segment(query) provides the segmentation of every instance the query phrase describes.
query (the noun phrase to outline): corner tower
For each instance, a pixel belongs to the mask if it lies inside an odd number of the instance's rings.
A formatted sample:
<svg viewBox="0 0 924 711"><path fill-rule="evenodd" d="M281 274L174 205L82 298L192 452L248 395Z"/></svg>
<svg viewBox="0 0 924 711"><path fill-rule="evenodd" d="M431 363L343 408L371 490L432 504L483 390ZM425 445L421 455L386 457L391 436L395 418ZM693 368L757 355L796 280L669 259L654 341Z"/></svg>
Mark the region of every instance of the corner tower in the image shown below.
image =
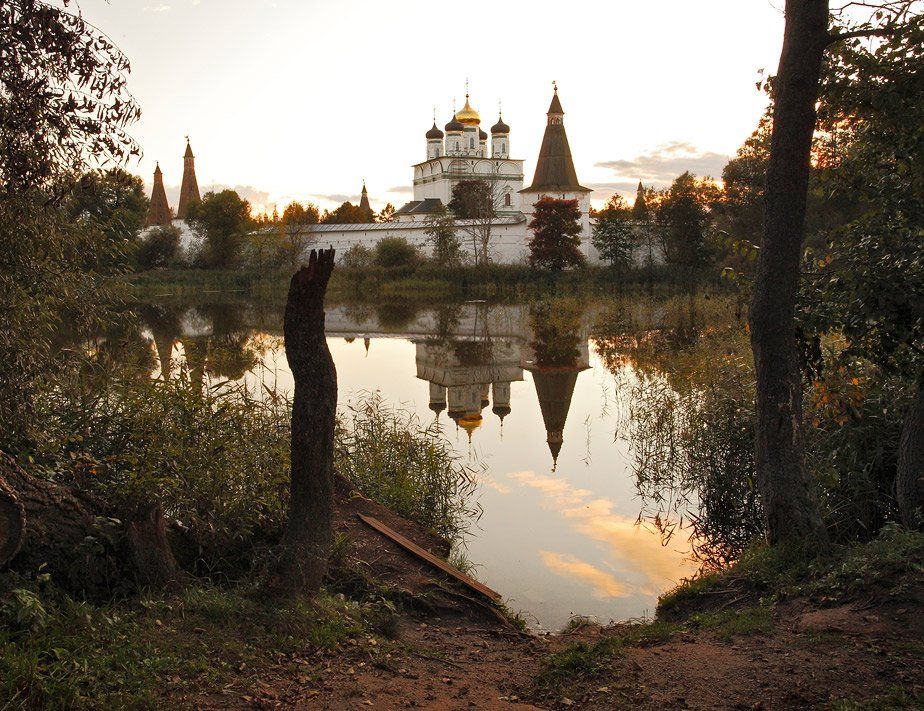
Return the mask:
<svg viewBox="0 0 924 711"><path fill-rule="evenodd" d="M153 187L149 209L145 225L148 226L154 226L169 225L171 222L171 213L165 192L162 173L158 163L155 168L153 179Z"/></svg>
<svg viewBox="0 0 924 711"><path fill-rule="evenodd" d="M189 206L194 202L199 202L201 198L195 172L194 156L187 136L187 144L184 156L184 169L177 213L177 218L183 220L187 217Z"/></svg>
<svg viewBox="0 0 924 711"><path fill-rule="evenodd" d="M521 210L530 219L536 202L544 196L564 200L577 200L581 215L581 248L587 257L590 248L590 207L589 194L593 191L579 184L563 120L565 113L558 95L557 85L553 82L554 92L547 114L547 122L532 184L528 187L521 190Z"/></svg>

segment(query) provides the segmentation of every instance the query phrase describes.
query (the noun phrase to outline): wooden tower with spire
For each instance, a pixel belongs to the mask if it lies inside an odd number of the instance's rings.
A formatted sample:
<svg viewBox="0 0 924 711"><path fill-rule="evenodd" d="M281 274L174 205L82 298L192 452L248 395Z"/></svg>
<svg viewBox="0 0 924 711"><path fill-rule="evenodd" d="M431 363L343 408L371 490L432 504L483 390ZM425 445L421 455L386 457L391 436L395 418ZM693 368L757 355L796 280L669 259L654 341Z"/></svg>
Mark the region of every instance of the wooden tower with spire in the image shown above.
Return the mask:
<svg viewBox="0 0 924 711"><path fill-rule="evenodd" d="M164 186L162 172L158 163L155 168L153 182L153 187L149 209L145 225L148 226L159 226L171 224L171 211L167 199Z"/></svg>
<svg viewBox="0 0 924 711"><path fill-rule="evenodd" d="M195 171L194 156L187 136L187 144L184 156L184 169L177 212L177 218L185 220L188 214L189 206L194 202L200 202L200 194Z"/></svg>

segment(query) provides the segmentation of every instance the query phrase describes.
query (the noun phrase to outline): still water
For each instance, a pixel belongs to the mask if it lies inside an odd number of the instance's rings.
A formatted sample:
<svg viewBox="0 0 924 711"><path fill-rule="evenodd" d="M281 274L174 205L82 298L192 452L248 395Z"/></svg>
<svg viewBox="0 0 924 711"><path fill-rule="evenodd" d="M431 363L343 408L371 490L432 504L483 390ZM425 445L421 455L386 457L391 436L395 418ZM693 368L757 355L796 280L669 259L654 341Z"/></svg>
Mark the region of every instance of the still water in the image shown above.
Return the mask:
<svg viewBox="0 0 924 711"><path fill-rule="evenodd" d="M475 566L475 576L502 594L513 611L520 611L533 627L557 632L577 613L606 622L653 614L658 595L695 570L682 535L664 545L659 534L638 517L642 506L634 485L632 439L626 436L627 393L636 379L631 362L605 366L591 331L601 306L560 300L544 304L492 304L471 302L435 306L327 304L328 343L336 365L341 406L376 390L388 404L414 412L423 423L438 419L452 447L478 470L477 500L483 512L465 539L466 556ZM220 296L208 304L178 306L157 300L141 308L144 332L157 359L154 371L177 365L207 342L214 352L210 378L243 380L255 389L292 391L293 385L281 338L282 303L222 302Z"/></svg>

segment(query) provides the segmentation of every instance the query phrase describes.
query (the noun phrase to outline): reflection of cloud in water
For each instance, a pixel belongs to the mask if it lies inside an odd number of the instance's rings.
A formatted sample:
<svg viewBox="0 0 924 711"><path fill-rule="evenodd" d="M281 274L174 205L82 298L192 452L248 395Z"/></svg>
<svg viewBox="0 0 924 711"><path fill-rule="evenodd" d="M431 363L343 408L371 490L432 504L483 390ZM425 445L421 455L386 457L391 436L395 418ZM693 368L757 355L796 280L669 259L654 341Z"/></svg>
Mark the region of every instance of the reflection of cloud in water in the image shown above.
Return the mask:
<svg viewBox="0 0 924 711"><path fill-rule="evenodd" d="M540 491L546 498L546 504L558 510L564 518L573 522L575 530L583 535L606 544L627 575L639 574L644 580L634 585L618 583L621 589L644 595L655 595L672 585L681 577L693 571L692 563L680 552L662 545L659 534L643 529L635 520L613 512L614 503L606 498L591 498L593 491L574 488L564 479L538 475L531 471L520 471L508 475L516 482ZM607 573L577 559L543 552L543 561L557 573L562 574L567 570L575 577L592 585L598 594L601 590L599 583L603 575L617 582ZM550 555L559 557L551 562Z"/></svg>
<svg viewBox="0 0 924 711"><path fill-rule="evenodd" d="M554 507L560 510L567 506L573 506L579 504L593 493L589 490L572 488L564 479L541 476L532 471L521 471L508 474L508 477L522 484L538 490L547 496Z"/></svg>
<svg viewBox="0 0 924 711"><path fill-rule="evenodd" d="M574 578L590 586L593 590L594 596L600 599L626 597L632 594L632 589L624 583L619 581L611 574L597 568L591 564L576 557L548 551L540 550L540 556L547 567L555 573L566 578Z"/></svg>

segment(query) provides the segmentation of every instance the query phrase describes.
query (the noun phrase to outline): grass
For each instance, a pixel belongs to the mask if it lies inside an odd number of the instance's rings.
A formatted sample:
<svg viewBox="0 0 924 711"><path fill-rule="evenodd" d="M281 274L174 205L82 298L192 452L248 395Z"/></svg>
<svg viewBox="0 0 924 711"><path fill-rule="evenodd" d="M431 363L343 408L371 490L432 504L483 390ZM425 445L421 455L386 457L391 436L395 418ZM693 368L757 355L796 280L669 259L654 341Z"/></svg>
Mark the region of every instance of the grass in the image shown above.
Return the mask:
<svg viewBox="0 0 924 711"><path fill-rule="evenodd" d="M166 697L179 697L201 686L213 689L259 665L272 656L332 646L366 629L361 609L326 593L313 600L264 601L257 598L253 591L193 588L174 598L154 599L96 607L74 600L46 585L41 593L18 588L19 596L8 596L0 626L0 697L8 700L4 708L159 708ZM35 607L36 602L42 609L22 612L22 605ZM9 600L19 600L11 607Z"/></svg>
<svg viewBox="0 0 924 711"><path fill-rule="evenodd" d="M592 643L579 641L549 655L543 660L540 670L533 682L535 687L548 690L571 687L581 680L598 675L608 666L611 660L624 648L652 645L666 642L680 627L669 622L653 621L654 622L626 625L621 627L612 634ZM566 630L579 628L584 622L580 617L570 622Z"/></svg>
<svg viewBox="0 0 924 711"><path fill-rule="evenodd" d="M766 634L771 631L773 623L773 608L771 604L763 604L758 606L734 609L692 615L687 621L686 626L695 630L710 630L722 641L731 641L734 637L756 634Z"/></svg>
<svg viewBox="0 0 924 711"><path fill-rule="evenodd" d="M869 699L860 701L850 700L834 700L824 707L828 711L896 711L902 709L919 709L924 708L924 691L911 692L897 687L885 694Z"/></svg>
<svg viewBox="0 0 924 711"><path fill-rule="evenodd" d="M924 561L924 534L889 524L869 543L837 547L827 556L812 556L799 549L761 544L750 547L732 567L688 580L659 599L657 615L663 618L683 617L717 593L751 593L755 595L782 598L804 595L817 598L846 599L861 592L879 589L890 595L901 595L905 573L920 572Z"/></svg>
<svg viewBox="0 0 924 711"><path fill-rule="evenodd" d="M607 292L645 286L671 289L688 284L689 276L680 270L664 266L650 270L639 268L618 275L608 268L597 266L557 274L534 270L522 264L494 264L484 267L441 268L423 261L420 265L387 268L371 267L347 269L342 266L334 271L328 289L328 296L333 299L360 296L371 298L405 297L424 298L501 298L580 292ZM158 269L131 275L127 281L140 293L167 292L172 296L199 295L204 290L240 291L261 295L286 294L290 275L288 270L242 268L241 269ZM699 275L701 282L721 286L719 278L711 270Z"/></svg>

